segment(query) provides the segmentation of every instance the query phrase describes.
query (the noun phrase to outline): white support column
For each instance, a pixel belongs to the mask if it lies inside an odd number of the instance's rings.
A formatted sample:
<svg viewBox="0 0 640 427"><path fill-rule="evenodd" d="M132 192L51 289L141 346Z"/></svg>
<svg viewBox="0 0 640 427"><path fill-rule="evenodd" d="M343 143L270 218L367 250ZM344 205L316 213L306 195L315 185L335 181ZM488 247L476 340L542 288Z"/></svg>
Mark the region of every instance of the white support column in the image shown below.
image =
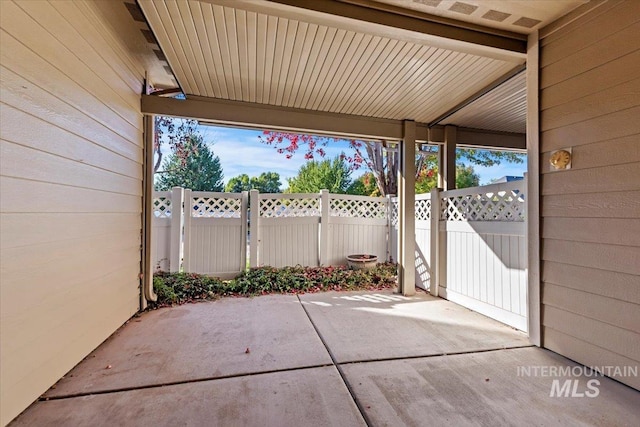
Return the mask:
<svg viewBox="0 0 640 427"><path fill-rule="evenodd" d="M328 265L329 255L329 227L330 207L329 192L326 188L320 191L321 219L319 233L319 266Z"/></svg>
<svg viewBox="0 0 640 427"><path fill-rule="evenodd" d="M183 208L184 200L184 189L180 187L173 187L171 191L171 217L170 252L170 272L179 272L180 270L183 253L182 237L183 233L182 232L184 211L188 209Z"/></svg>
<svg viewBox="0 0 640 427"><path fill-rule="evenodd" d="M457 133L457 128L454 126L446 125L444 131L444 141L445 139L444 148L444 190L451 190L456 188L456 155Z"/></svg>
<svg viewBox="0 0 640 427"><path fill-rule="evenodd" d="M258 190L251 190L249 199L250 207L250 226L249 230L250 264L249 264L251 268L258 267L258 258L259 236L259 220L260 216L259 211L259 194Z"/></svg>
<svg viewBox="0 0 640 427"><path fill-rule="evenodd" d="M415 184L416 124L412 121L403 121L403 139L400 145L400 162L398 182L399 210L399 237L398 252L399 272L398 277L399 287L398 291L407 297L415 294Z"/></svg>
<svg viewBox="0 0 640 427"><path fill-rule="evenodd" d="M387 253L386 260L387 262L391 261L392 239L393 228L392 219L392 208L391 195L386 195L386 203L387 225Z"/></svg>
<svg viewBox="0 0 640 427"><path fill-rule="evenodd" d="M242 192L241 213L241 219L242 223L241 230L243 242L240 246L241 250L240 259L241 259L240 266L240 271L246 271L247 253L247 249L246 245L247 241L248 225L248 194L247 190Z"/></svg>
<svg viewBox="0 0 640 427"><path fill-rule="evenodd" d="M442 189L443 188L444 188L445 179L444 174L444 149L445 151L444 145L438 145L437 162L438 174L438 178L437 187Z"/></svg>
<svg viewBox="0 0 640 427"><path fill-rule="evenodd" d="M439 246L439 240L440 234L439 230L440 216L440 189L436 188L431 191L430 197L431 202L430 223L430 288L429 292L434 296L438 296L439 286L439 265L440 261Z"/></svg>
<svg viewBox="0 0 640 427"><path fill-rule="evenodd" d="M540 157L539 124L539 36L538 31L534 31L528 38L526 79L527 101L527 158L526 201L526 216L527 228L526 232L527 250L527 262L528 276L527 297L528 305L527 309L529 341L536 346L542 346L541 325L541 281L540 222L540 186L539 163Z"/></svg>

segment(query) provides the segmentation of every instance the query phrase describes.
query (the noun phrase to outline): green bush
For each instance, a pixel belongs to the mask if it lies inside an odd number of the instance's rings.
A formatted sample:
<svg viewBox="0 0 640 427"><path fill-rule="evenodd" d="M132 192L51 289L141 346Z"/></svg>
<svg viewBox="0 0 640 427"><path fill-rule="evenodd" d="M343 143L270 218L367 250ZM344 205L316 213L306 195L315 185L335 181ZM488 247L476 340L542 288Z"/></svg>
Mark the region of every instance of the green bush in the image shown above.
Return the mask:
<svg viewBox="0 0 640 427"><path fill-rule="evenodd" d="M155 274L153 283L158 299L156 306L179 304L200 300L215 299L221 296L249 296L276 293L302 293L328 291L374 290L394 287L397 282L397 265L384 262L369 270L351 270L343 266L333 267L288 267L280 268L266 267L252 268L242 273L232 280L225 282L219 279L191 273L173 273L159 272Z"/></svg>
<svg viewBox="0 0 640 427"><path fill-rule="evenodd" d="M192 273L175 273L159 272L154 275L153 285L158 298L157 305L163 305L180 304L199 300L210 299L214 299L224 291L225 284L220 279Z"/></svg>

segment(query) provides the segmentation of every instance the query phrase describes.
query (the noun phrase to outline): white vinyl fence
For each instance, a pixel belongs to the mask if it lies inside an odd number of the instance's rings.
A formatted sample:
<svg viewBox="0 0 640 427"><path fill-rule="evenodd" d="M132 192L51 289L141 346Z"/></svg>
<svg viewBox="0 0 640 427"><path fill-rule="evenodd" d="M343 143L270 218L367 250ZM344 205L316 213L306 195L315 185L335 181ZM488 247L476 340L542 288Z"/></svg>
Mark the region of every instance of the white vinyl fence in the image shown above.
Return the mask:
<svg viewBox="0 0 640 427"><path fill-rule="evenodd" d="M433 190L430 194L416 194L415 208L416 268L416 286L522 330L527 330L526 238L524 180L500 184L446 191ZM390 254L397 254L397 198L390 198ZM438 233L430 233L434 229L439 229Z"/></svg>
<svg viewBox="0 0 640 427"><path fill-rule="evenodd" d="M443 297L522 330L527 331L527 308L525 196L526 182L522 180L501 184L495 184L474 188L440 192L439 248L438 293Z"/></svg>
<svg viewBox="0 0 640 427"><path fill-rule="evenodd" d="M151 256L156 270L175 271L170 269L171 260L171 240L172 236L171 232L172 226L172 206L171 191L154 191L153 206L152 233L151 245L152 243L152 251ZM177 255L179 261L182 258L179 252ZM180 207L182 203L180 200Z"/></svg>
<svg viewBox="0 0 640 427"><path fill-rule="evenodd" d="M152 260L157 270L191 272L225 278L235 276L246 268L247 202L247 193L195 192L176 187L169 191L155 192L153 204Z"/></svg>
<svg viewBox="0 0 640 427"><path fill-rule="evenodd" d="M247 250L250 266L292 266L345 265L347 254L375 254L379 261L395 260L398 237L397 199L331 194L324 190L317 194L261 194L254 190L248 193L205 193L175 188L168 192L156 192L154 200L153 259L157 269L200 273L221 277L234 276L247 268ZM415 201L416 286L523 330L527 328L525 190L525 180L447 191L434 190L429 194L418 194Z"/></svg>
<svg viewBox="0 0 640 427"><path fill-rule="evenodd" d="M226 278L234 277L246 268L247 202L247 192L238 193L195 192L185 190L184 202L183 267L184 271Z"/></svg>
<svg viewBox="0 0 640 427"><path fill-rule="evenodd" d="M363 254L376 255L379 261L386 261L389 257L388 232L388 199L362 196L331 194L322 192L322 196L328 199L328 212L323 211L323 223L328 225L323 236L328 244L323 247L325 252L321 254L321 263L327 265L336 265L345 264L346 255L357 254Z"/></svg>
<svg viewBox="0 0 640 427"><path fill-rule="evenodd" d="M235 276L247 267L247 250L251 266L292 266L345 265L347 255L358 254L376 255L380 263L388 260L388 218L389 198L384 198L331 194L325 190L311 194L261 194L253 189L249 198L247 193L224 193L194 192L177 187L168 192L155 192L154 199L153 246L152 260L158 270L193 272L221 277Z"/></svg>
<svg viewBox="0 0 640 427"><path fill-rule="evenodd" d="M415 282L417 287L429 291L430 287L431 273L431 236L430 232L431 228L431 193L415 195L415 238L416 242L415 253L416 260L415 267ZM391 257L394 259L397 253L398 235L398 201L397 197L390 198L390 231L389 244Z"/></svg>
<svg viewBox="0 0 640 427"><path fill-rule="evenodd" d="M319 235L321 211L319 194L260 194L254 189L251 194L250 239L250 266L261 266L265 265L277 267L301 265L306 266L316 266L320 265L319 254Z"/></svg>

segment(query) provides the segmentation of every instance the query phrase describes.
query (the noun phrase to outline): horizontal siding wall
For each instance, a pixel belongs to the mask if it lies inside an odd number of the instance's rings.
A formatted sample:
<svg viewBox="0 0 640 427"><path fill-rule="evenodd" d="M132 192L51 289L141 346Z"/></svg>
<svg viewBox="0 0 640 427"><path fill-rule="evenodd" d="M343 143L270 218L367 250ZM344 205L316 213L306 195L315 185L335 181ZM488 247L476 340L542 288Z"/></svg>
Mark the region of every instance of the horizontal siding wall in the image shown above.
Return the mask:
<svg viewBox="0 0 640 427"><path fill-rule="evenodd" d="M143 71L117 43L93 2L2 1L0 7L0 79L1 237L2 264L1 281L1 425L5 425L127 320L139 307L139 293L142 168L142 117L138 106Z"/></svg>
<svg viewBox="0 0 640 427"><path fill-rule="evenodd" d="M610 1L546 38L541 42L541 172L542 304L543 346L589 366L637 366L640 362L640 119L640 1ZM552 150L572 147L572 169L564 171L550 171L549 157ZM640 390L640 377L615 377L620 381Z"/></svg>

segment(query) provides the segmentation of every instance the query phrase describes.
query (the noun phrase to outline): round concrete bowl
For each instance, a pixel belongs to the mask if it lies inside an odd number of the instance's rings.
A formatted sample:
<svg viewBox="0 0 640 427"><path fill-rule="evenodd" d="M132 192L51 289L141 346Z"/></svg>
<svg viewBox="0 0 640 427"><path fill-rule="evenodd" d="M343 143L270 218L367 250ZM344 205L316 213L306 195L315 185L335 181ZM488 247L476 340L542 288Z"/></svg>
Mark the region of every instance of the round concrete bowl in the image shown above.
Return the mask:
<svg viewBox="0 0 640 427"><path fill-rule="evenodd" d="M370 269L375 267L377 263L377 256L368 254L356 254L354 255L348 255L347 258L349 268L356 270L361 269Z"/></svg>

